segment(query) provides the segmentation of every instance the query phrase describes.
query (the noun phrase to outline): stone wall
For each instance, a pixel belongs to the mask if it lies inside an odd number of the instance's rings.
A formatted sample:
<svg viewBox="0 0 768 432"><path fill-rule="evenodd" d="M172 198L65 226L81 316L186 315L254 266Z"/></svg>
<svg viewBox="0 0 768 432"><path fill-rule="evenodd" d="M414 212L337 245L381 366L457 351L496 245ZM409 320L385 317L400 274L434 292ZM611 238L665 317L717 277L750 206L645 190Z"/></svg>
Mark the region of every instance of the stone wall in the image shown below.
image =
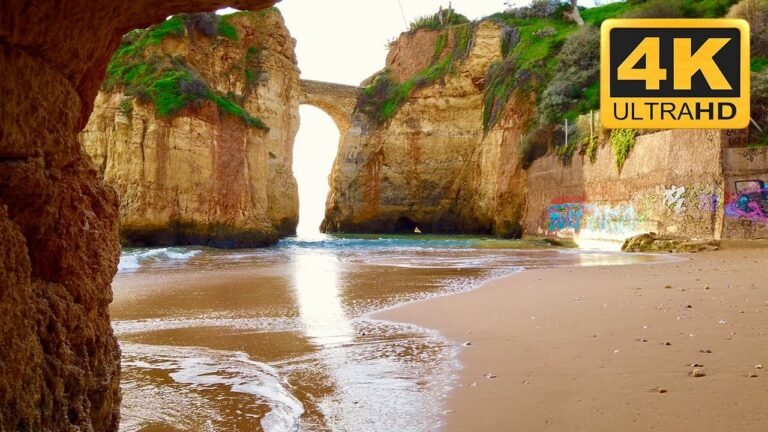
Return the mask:
<svg viewBox="0 0 768 432"><path fill-rule="evenodd" d="M768 200L759 183L740 183L746 191L737 192L736 181L759 180L768 182L768 151L735 146L744 145L741 131L693 130L668 130L638 136L634 147L619 174L610 144L606 143L598 148L595 163L590 162L584 155L577 154L570 165L564 165L556 155L549 155L534 162L528 171L527 211L525 219L526 232L544 235L574 238L584 241L593 240L621 241L630 236L646 232L702 239L742 239L766 236Z"/></svg>
<svg viewBox="0 0 768 432"><path fill-rule="evenodd" d="M725 200L723 234L723 238L734 239L768 238L768 183L768 148L751 148L737 147L724 149L723 154L723 162L725 182Z"/></svg>

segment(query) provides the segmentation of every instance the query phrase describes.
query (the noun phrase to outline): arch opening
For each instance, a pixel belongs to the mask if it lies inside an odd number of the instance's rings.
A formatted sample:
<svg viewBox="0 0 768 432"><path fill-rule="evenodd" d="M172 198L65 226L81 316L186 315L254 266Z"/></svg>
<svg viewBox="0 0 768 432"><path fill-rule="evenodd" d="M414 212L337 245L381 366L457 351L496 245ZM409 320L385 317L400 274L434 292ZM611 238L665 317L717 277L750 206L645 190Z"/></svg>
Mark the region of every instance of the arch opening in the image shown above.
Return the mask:
<svg viewBox="0 0 768 432"><path fill-rule="evenodd" d="M296 231L299 238L309 239L321 236L320 226L324 217L326 200L330 189L329 178L336 155L340 136L340 131L337 123L325 110L309 104L304 103L299 106L300 124L294 143L292 170L298 186L299 200L299 223Z"/></svg>

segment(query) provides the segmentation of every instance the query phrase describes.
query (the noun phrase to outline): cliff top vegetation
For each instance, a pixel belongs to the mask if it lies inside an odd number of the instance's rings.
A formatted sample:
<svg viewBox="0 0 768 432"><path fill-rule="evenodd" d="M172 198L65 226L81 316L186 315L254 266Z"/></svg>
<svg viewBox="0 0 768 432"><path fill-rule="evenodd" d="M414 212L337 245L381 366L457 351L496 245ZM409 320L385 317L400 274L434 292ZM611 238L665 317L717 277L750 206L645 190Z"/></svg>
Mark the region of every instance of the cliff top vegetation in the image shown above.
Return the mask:
<svg viewBox="0 0 768 432"><path fill-rule="evenodd" d="M171 117L177 115L187 108L198 106L207 101L215 103L221 113L236 117L249 126L264 130L270 129L260 120L248 113L242 105L245 95L225 94L212 88L202 75L182 57L163 53L160 46L165 39L190 37L196 35L211 39L216 44L239 41L238 29L233 23L234 18L244 16L257 20L270 13L279 13L275 7L257 12L242 12L221 16L211 13L183 14L173 16L161 23L145 29L133 30L124 36L118 49L113 56L108 66L103 90L110 91L118 88L128 97L121 106L127 111L135 100L140 103L153 103L158 117ZM261 47L245 47L243 70L247 90L261 79Z"/></svg>
<svg viewBox="0 0 768 432"><path fill-rule="evenodd" d="M527 125L521 151L524 166L553 149L567 162L576 151L594 154L596 146L595 136L574 137L565 149L563 124L567 118L572 124L580 116L599 109L599 65L600 25L608 18L710 18L730 16L747 19L752 27L752 70L754 74L753 100L759 105L757 121L766 123L764 130L768 131L768 97L768 89L761 89L761 83L768 85L768 0L628 0L589 8L579 7L579 14L585 24L581 26L574 20L571 1L549 0L534 0L528 6L512 7L479 20L492 20L502 25L503 37L501 60L490 65L485 81L483 126L488 133L506 109L514 92L536 95L537 116ZM450 56L436 58L429 67L400 83L385 70L374 76L360 98L358 108L382 123L391 118L414 90L424 85L438 83L449 73L458 69L453 64L463 61L467 53L461 50L471 48L477 22L470 23L448 20L444 10L434 15L420 18L411 25L411 31L426 29L441 32L435 43L435 52L441 52L445 41L444 34L469 29L469 33L450 39L457 45ZM761 134L754 141L768 143L768 134ZM459 13L451 11L452 16L461 17ZM616 136L634 136L633 132Z"/></svg>

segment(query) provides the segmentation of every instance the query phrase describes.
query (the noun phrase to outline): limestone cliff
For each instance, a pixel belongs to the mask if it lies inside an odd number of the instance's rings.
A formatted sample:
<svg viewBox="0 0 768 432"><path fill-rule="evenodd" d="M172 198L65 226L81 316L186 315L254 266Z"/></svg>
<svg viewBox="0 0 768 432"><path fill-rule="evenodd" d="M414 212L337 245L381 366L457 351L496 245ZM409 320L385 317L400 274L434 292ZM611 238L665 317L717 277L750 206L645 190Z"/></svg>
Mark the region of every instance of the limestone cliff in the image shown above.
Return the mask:
<svg viewBox="0 0 768 432"><path fill-rule="evenodd" d="M259 8L270 6L273 1L251 0L188 0L165 2L143 0L96 2L77 0L32 2L12 0L2 2L0 25L0 233L0 347L0 431L114 431L118 429L120 397L119 386L119 350L109 323L110 284L118 266L119 248L117 232L118 204L116 192L102 181L77 140L77 134L86 123L109 60L126 31L160 21L171 14L184 11L211 11L224 6Z"/></svg>
<svg viewBox="0 0 768 432"><path fill-rule="evenodd" d="M532 101L519 95L490 130L484 128L485 91L490 65L502 61L504 48L516 40L515 31L501 24L489 20L478 23L453 26L440 31L421 30L402 34L391 46L385 70L371 78L352 118L351 126L342 139L331 177L331 193L328 199L323 229L327 231L354 232L384 232L413 231L417 226L422 232L520 234L525 178L519 165L518 146L523 126L532 114Z"/></svg>
<svg viewBox="0 0 768 432"><path fill-rule="evenodd" d="M81 136L84 147L106 182L117 190L120 198L120 236L125 245L204 244L220 247L257 246L272 243L281 235L294 234L298 219L298 201L296 184L291 170L293 141L298 128L299 76L294 50L295 42L288 32L276 8L256 12L242 12L222 17L210 14L176 16L147 30L129 33L109 66L107 81L97 96L93 113Z"/></svg>

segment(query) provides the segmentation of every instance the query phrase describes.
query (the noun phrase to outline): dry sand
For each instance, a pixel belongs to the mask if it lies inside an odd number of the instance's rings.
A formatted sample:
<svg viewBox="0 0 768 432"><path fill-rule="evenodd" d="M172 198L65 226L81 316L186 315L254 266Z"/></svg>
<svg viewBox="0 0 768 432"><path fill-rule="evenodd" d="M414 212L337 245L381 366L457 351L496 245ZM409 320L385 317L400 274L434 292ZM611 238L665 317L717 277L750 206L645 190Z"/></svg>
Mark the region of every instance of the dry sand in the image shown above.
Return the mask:
<svg viewBox="0 0 768 432"><path fill-rule="evenodd" d="M768 248L736 249L682 256L686 261L649 265L533 270L489 282L476 291L413 303L375 315L380 318L411 323L436 329L457 343L471 342L459 355L464 368L448 402L445 431L768 431ZM693 368L706 376L692 377Z"/></svg>

